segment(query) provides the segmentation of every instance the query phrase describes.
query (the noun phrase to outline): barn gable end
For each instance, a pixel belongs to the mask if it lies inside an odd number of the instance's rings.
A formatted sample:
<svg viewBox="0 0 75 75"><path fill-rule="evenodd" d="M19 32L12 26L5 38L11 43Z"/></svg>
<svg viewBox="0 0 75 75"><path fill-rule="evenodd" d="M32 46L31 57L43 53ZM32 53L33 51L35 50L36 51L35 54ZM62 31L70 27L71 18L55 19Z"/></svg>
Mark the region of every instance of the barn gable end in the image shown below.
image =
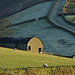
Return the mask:
<svg viewBox="0 0 75 75"><path fill-rule="evenodd" d="M39 39L35 37L34 37L28 42L27 47L28 52L29 51L36 52L38 53L43 52L43 44L40 39Z"/></svg>

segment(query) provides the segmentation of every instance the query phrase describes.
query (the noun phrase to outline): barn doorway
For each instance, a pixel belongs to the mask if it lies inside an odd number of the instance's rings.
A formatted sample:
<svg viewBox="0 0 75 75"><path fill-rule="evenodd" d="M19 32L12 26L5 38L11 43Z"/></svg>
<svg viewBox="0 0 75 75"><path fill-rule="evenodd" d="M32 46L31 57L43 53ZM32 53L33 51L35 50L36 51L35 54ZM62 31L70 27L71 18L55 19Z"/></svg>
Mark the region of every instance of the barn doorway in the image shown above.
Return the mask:
<svg viewBox="0 0 75 75"><path fill-rule="evenodd" d="M41 52L41 48L39 48L39 54Z"/></svg>
<svg viewBox="0 0 75 75"><path fill-rule="evenodd" d="M31 46L29 46L29 50L31 50Z"/></svg>

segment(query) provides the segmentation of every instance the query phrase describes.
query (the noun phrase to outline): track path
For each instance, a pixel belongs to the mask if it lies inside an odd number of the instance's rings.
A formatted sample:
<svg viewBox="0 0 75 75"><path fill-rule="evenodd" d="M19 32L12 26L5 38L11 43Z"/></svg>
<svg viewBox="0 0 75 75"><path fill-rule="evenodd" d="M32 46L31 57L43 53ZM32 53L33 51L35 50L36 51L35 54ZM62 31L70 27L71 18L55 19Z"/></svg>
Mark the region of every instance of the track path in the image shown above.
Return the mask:
<svg viewBox="0 0 75 75"><path fill-rule="evenodd" d="M56 2L55 6L52 8L52 11L51 9L48 15L48 20L50 21L55 25L59 27L63 28L63 29L68 31L75 35L75 26L73 25L71 25L67 23L66 22L63 18L62 15L60 17L59 14L62 14L62 11L65 4L65 0L55 0Z"/></svg>

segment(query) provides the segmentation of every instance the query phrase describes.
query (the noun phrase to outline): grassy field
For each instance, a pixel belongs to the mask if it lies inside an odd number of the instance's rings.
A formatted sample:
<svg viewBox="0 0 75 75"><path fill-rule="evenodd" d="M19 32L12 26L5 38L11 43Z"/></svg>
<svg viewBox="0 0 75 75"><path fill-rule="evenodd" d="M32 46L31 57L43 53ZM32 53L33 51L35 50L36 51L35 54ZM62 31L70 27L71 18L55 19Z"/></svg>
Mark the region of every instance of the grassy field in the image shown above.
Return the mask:
<svg viewBox="0 0 75 75"><path fill-rule="evenodd" d="M75 23L75 15L70 15L72 16L65 16L66 20L71 21L69 22Z"/></svg>
<svg viewBox="0 0 75 75"><path fill-rule="evenodd" d="M9 68L18 68L33 67L42 67L43 63L45 63L49 65L50 66L61 66L64 65L62 66L69 65L75 65L75 59L61 57L52 55L45 54L41 55L37 53L34 53L20 50L15 50L15 51L12 49L4 48L0 47L0 68L4 68L2 69Z"/></svg>

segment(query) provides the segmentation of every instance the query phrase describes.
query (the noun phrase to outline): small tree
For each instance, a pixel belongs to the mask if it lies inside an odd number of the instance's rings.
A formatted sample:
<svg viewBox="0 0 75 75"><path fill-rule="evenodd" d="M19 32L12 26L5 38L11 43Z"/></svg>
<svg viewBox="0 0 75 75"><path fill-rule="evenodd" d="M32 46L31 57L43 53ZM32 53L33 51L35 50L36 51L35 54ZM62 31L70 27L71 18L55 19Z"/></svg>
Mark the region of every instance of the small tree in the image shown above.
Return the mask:
<svg viewBox="0 0 75 75"><path fill-rule="evenodd" d="M13 33L11 28L7 27L7 26L11 25L11 22L9 20L5 19L1 19L0 22L0 37L7 37L11 35L13 34L11 33Z"/></svg>

